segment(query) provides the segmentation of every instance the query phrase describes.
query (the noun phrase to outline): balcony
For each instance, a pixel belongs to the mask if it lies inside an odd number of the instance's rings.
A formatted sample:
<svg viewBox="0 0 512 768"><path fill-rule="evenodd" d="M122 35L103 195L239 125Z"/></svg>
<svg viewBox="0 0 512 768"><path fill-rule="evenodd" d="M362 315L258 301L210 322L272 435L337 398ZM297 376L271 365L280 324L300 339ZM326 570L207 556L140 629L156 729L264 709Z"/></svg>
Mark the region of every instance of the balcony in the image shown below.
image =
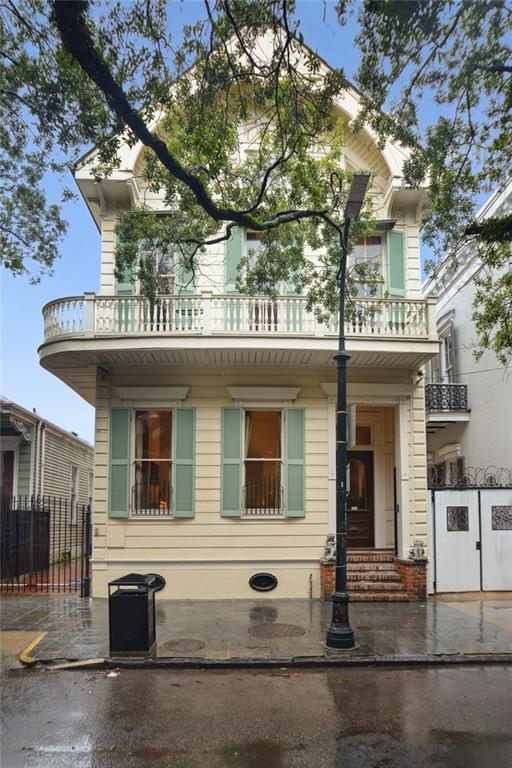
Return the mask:
<svg viewBox="0 0 512 768"><path fill-rule="evenodd" d="M93 393L96 368L140 364L159 364L203 366L247 365L330 366L337 347L338 324L335 316L322 323L309 311L305 297L281 296L274 298L215 294L205 291L201 295L160 297L156 305L139 296L110 296L91 293L52 301L44 307L44 341L39 350L42 365L90 400ZM391 367L416 370L438 351L434 313L435 301L431 299L397 300L359 299L351 310L345 322L350 365L362 367Z"/></svg>
<svg viewBox="0 0 512 768"><path fill-rule="evenodd" d="M157 304L152 305L147 299L139 296L101 296L86 294L82 297L70 297L49 302L43 309L45 343L69 337L142 336L162 337L190 335L210 336L273 335L308 337L338 337L338 318L332 318L326 323L319 322L313 313L307 311L305 297L279 297L275 298L203 294L199 296L178 296L160 297ZM394 300L358 299L346 322L346 334L350 337L429 339L430 318L429 314L430 300Z"/></svg>
<svg viewBox="0 0 512 768"><path fill-rule="evenodd" d="M425 405L427 416L427 431L431 433L451 423L458 422L465 422L469 420L469 413L467 393L467 384L449 383L427 383L425 386Z"/></svg>

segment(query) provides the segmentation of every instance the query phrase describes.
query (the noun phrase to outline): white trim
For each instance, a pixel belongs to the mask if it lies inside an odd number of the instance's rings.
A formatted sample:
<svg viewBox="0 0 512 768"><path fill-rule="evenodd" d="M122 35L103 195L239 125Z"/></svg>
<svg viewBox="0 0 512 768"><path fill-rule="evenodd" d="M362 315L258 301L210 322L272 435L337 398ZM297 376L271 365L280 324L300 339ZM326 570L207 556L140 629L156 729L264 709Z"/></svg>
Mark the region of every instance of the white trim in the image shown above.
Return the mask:
<svg viewBox="0 0 512 768"><path fill-rule="evenodd" d="M143 387L116 387L115 390L120 400L134 402L142 400L153 403L157 401L167 402L171 401L176 402L185 400L189 391L189 387Z"/></svg>
<svg viewBox="0 0 512 768"><path fill-rule="evenodd" d="M365 383L349 382L347 385L347 399L352 402L356 403L366 402L364 403L398 404L402 397L412 395L415 389L415 385L411 384L375 383ZM337 386L336 382L325 382L320 385L325 394L329 397L336 397Z"/></svg>
<svg viewBox="0 0 512 768"><path fill-rule="evenodd" d="M452 422L468 422L470 419L470 415L468 411L436 411L434 412L428 412L426 415L427 424L437 422L445 423Z"/></svg>
<svg viewBox="0 0 512 768"><path fill-rule="evenodd" d="M248 407L271 407L272 403L278 404L275 406L281 408L286 405L292 405L301 390L301 387L245 387L227 386L226 388L232 400L238 405L242 405Z"/></svg>

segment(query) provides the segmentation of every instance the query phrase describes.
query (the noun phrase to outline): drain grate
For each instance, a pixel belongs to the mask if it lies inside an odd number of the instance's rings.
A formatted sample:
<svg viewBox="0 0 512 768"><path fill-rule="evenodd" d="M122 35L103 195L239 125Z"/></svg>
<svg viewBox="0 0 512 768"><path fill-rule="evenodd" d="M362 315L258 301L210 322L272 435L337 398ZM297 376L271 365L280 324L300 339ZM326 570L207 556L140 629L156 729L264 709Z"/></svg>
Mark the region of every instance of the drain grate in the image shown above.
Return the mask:
<svg viewBox="0 0 512 768"><path fill-rule="evenodd" d="M268 638L298 637L305 634L305 630L298 626L289 624L275 623L273 624L259 624L248 629L249 634L257 637Z"/></svg>
<svg viewBox="0 0 512 768"><path fill-rule="evenodd" d="M204 641L193 639L186 639L182 638L163 643L160 647L164 650L174 652L194 652L202 650L206 644Z"/></svg>

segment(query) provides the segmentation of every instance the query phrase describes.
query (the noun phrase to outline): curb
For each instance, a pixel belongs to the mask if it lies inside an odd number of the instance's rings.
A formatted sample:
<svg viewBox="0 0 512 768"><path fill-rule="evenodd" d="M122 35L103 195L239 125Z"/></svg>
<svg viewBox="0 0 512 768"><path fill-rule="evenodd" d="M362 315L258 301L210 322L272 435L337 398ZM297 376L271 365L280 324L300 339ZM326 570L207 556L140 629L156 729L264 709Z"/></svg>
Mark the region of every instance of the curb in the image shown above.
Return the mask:
<svg viewBox="0 0 512 768"><path fill-rule="evenodd" d="M137 658L70 660L65 662L54 660L40 660L41 664L51 670L60 671L83 668L90 669L170 669L174 670L221 669L279 669L283 667L297 669L343 668L354 667L398 667L409 668L425 666L429 667L451 665L512 664L512 653L472 654L454 654L400 656L317 656L270 658L249 658L209 659L198 657L168 657L143 659Z"/></svg>
<svg viewBox="0 0 512 768"><path fill-rule="evenodd" d="M47 632L43 631L38 633L35 637L21 652L18 656L19 660L26 666L30 667L36 664L39 660L35 657L30 656L30 653L41 640L46 636Z"/></svg>

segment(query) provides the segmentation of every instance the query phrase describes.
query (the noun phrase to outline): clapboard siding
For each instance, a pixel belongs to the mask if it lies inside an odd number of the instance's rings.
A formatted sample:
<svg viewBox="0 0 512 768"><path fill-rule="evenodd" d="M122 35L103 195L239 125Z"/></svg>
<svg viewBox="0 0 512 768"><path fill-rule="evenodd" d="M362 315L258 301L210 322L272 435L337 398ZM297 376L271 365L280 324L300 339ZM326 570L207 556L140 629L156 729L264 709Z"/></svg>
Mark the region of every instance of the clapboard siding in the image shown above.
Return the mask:
<svg viewBox="0 0 512 768"><path fill-rule="evenodd" d="M18 474L17 493L20 495L28 495L31 493L30 488L30 477L31 455L31 443L25 442L24 441L20 443L18 450Z"/></svg>
<svg viewBox="0 0 512 768"><path fill-rule="evenodd" d="M71 490L71 468L73 464L78 467L78 503L87 504L89 496L89 473L93 471L94 462L92 448L62 435L57 432L47 428L44 433L44 448L42 452L43 465L42 469L43 479L42 494L64 498L70 498Z"/></svg>

